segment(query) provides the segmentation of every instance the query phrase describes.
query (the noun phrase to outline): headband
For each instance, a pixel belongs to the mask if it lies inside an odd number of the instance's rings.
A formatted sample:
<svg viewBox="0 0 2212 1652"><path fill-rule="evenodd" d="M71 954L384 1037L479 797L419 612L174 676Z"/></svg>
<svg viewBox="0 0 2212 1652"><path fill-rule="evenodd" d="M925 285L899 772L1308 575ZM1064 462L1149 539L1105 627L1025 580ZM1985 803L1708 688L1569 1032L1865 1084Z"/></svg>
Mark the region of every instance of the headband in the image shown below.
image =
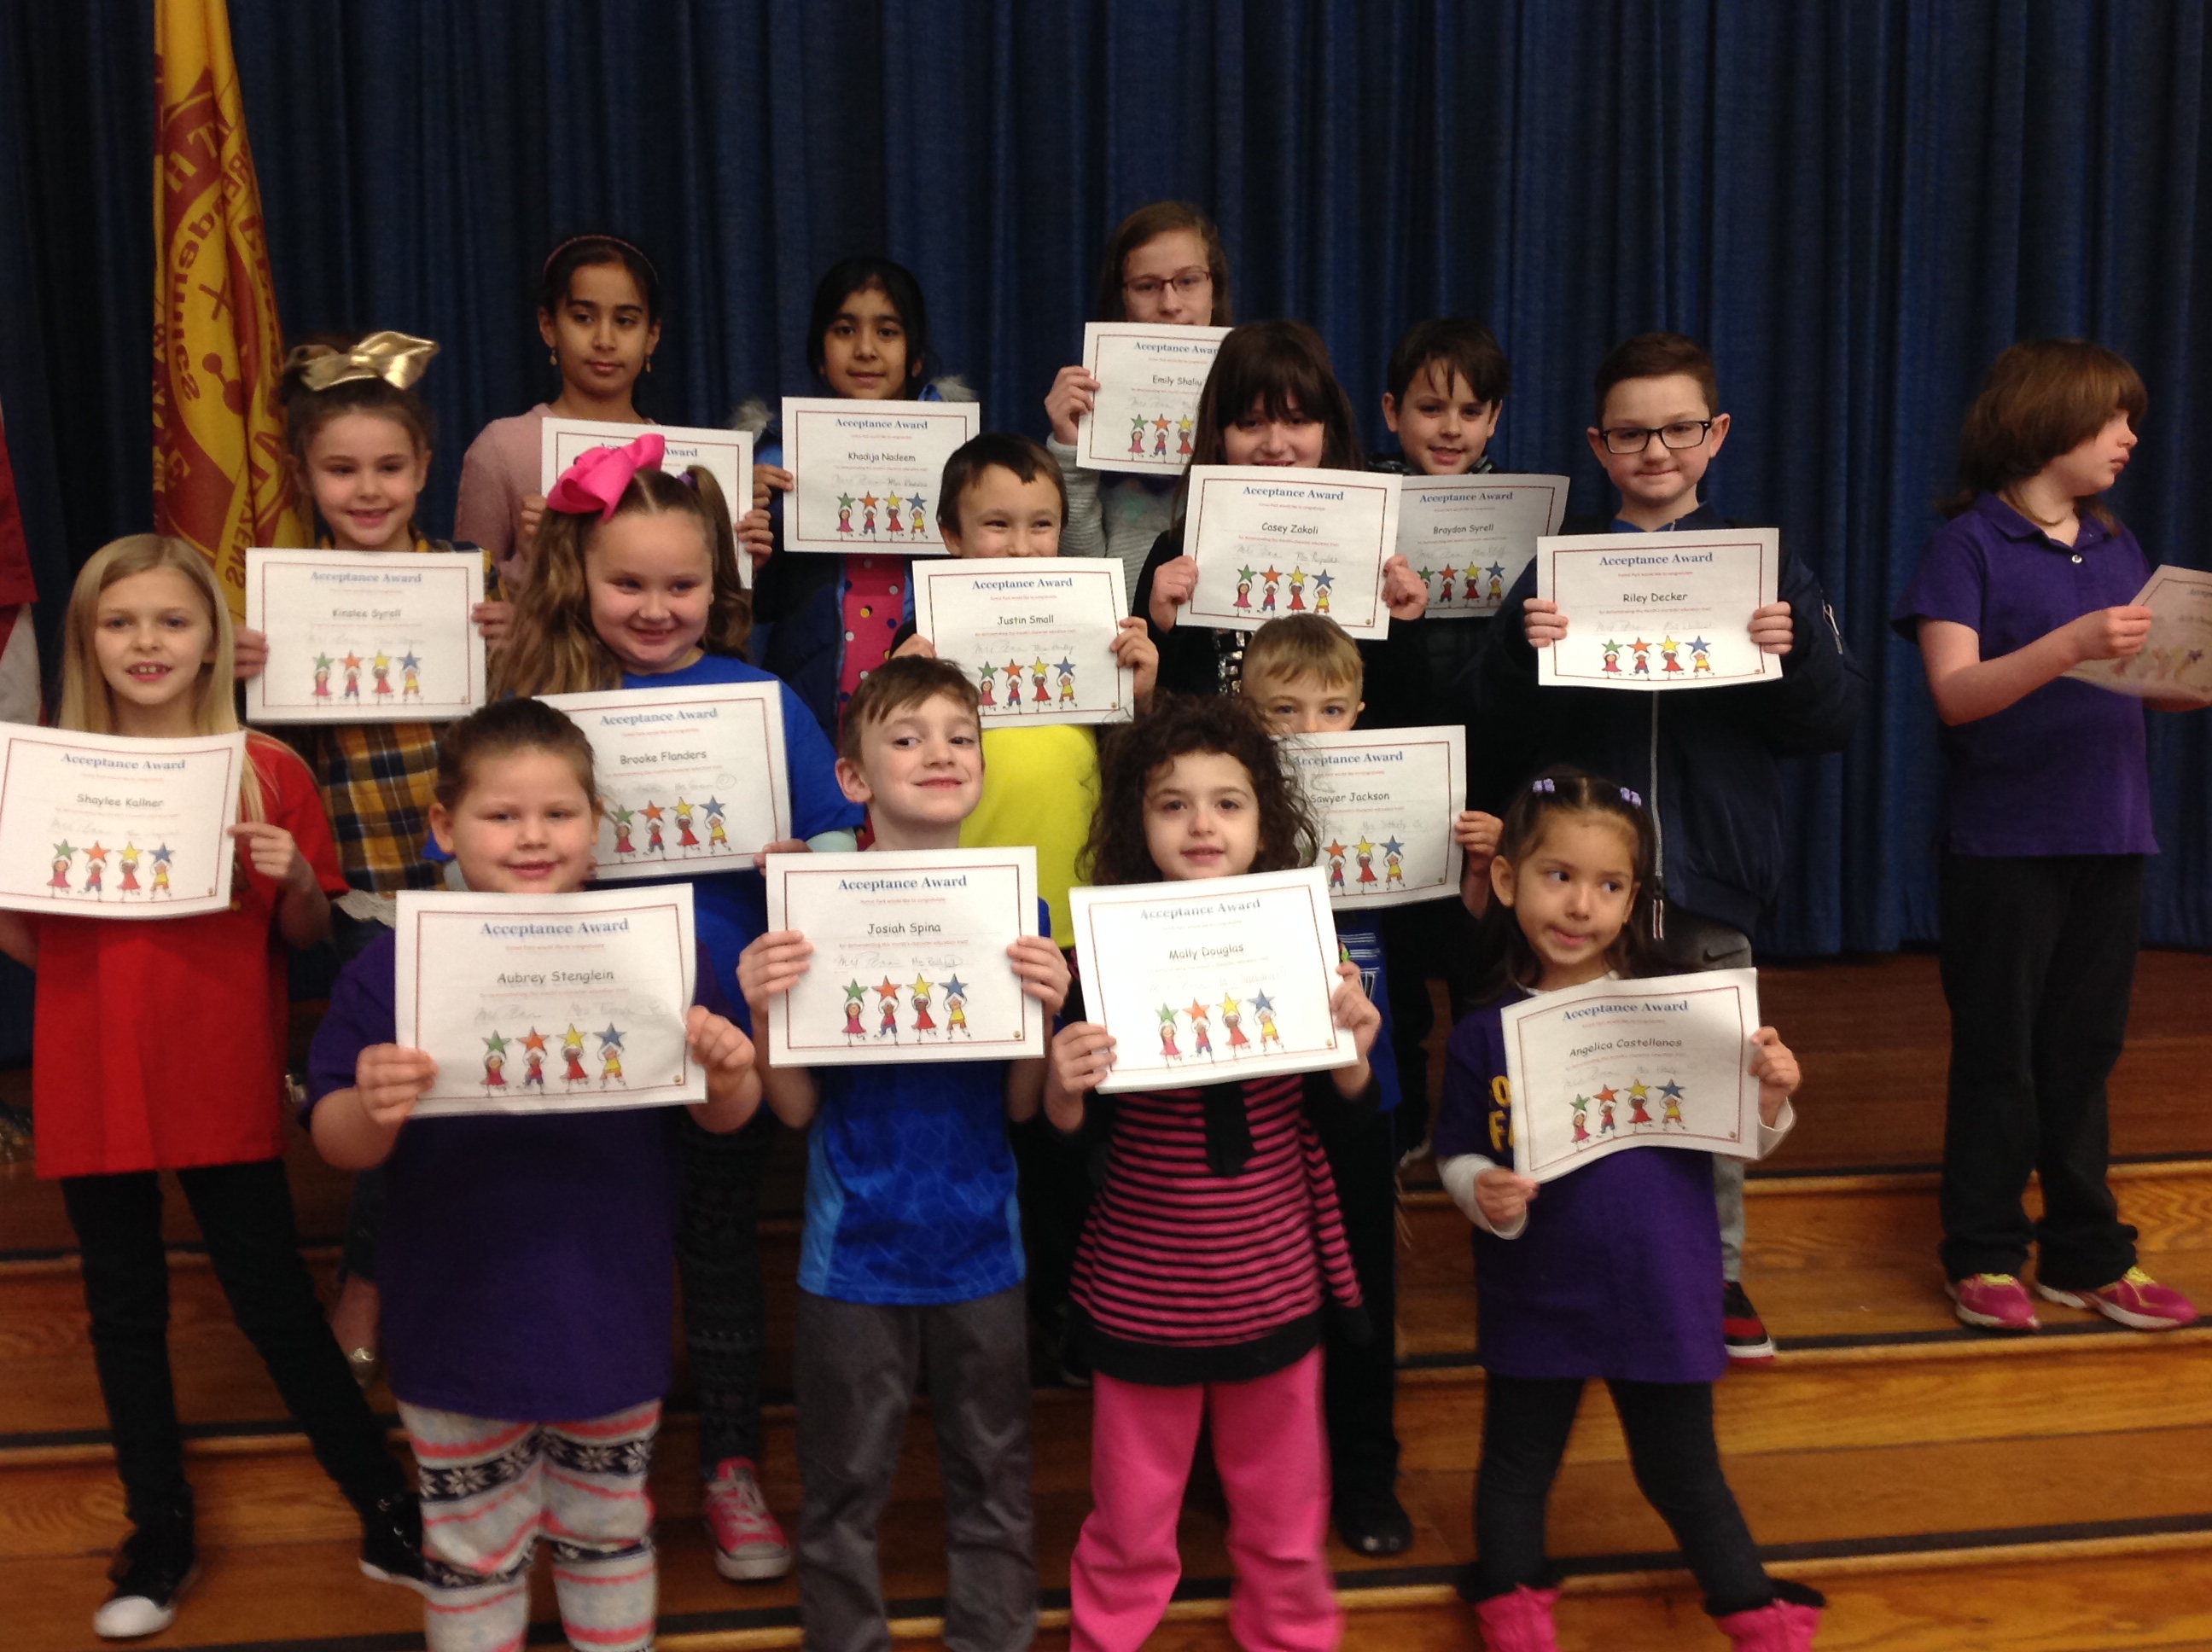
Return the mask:
<svg viewBox="0 0 2212 1652"><path fill-rule="evenodd" d="M665 440L660 434L648 431L627 445L596 448L581 454L558 479L545 497L548 509L574 514L596 513L602 522L612 517L635 476L641 470L659 471L665 452Z"/></svg>
<svg viewBox="0 0 2212 1652"><path fill-rule="evenodd" d="M349 380L380 380L404 392L418 381L440 347L434 342L389 330L370 333L344 351L325 344L308 343L297 346L286 356L285 369L298 371L302 383L311 391L322 392Z"/></svg>
<svg viewBox="0 0 2212 1652"><path fill-rule="evenodd" d="M659 272L652 259L636 245L618 236L602 233L592 233L572 237L560 243L549 253L544 267L544 272L549 272L556 260L565 252L574 247L588 243L602 244L620 249L637 258L645 266L657 286Z"/></svg>

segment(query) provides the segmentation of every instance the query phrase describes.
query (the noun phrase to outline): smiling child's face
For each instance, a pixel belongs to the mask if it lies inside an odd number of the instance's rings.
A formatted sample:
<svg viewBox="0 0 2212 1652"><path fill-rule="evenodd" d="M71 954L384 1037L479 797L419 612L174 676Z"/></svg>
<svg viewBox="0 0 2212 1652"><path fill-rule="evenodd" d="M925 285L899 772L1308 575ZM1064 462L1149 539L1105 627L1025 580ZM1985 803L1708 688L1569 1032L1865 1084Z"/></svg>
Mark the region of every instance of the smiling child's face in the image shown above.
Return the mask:
<svg viewBox="0 0 2212 1652"><path fill-rule="evenodd" d="M1445 363L1431 361L1415 372L1401 400L1385 393L1383 405L1386 425L1398 436L1406 459L1425 475L1441 476L1464 474L1482 459L1496 428L1503 403L1479 400L1465 378Z"/></svg>
<svg viewBox="0 0 2212 1652"><path fill-rule="evenodd" d="M879 288L867 286L848 295L823 337L823 376L835 396L857 399L902 399L908 396L909 337L903 320L889 295Z"/></svg>
<svg viewBox="0 0 2212 1652"><path fill-rule="evenodd" d="M482 758L474 765L465 790L453 810L434 803L430 812L431 829L441 847L454 857L471 890L509 893L571 893L581 889L592 871L599 811L570 760L561 753L538 748Z"/></svg>
<svg viewBox="0 0 2212 1652"><path fill-rule="evenodd" d="M1251 869L1259 850L1260 822L1256 795L1249 773L1237 757L1220 752L1190 752L1168 760L1148 778L1143 802L1145 834L1152 860L1164 881L1190 881L1243 874Z"/></svg>
<svg viewBox="0 0 2212 1652"><path fill-rule="evenodd" d="M981 471L967 486L957 504L958 530L945 541L953 556L969 558L1056 556L1062 524L1060 491L1043 471L1025 483L1011 469L992 465Z"/></svg>
<svg viewBox="0 0 2212 1652"><path fill-rule="evenodd" d="M417 448L413 434L401 422L375 412L339 414L319 427L307 443L302 466L318 512L330 529L335 547L343 550L374 551L407 548L416 500L427 478L430 455Z"/></svg>

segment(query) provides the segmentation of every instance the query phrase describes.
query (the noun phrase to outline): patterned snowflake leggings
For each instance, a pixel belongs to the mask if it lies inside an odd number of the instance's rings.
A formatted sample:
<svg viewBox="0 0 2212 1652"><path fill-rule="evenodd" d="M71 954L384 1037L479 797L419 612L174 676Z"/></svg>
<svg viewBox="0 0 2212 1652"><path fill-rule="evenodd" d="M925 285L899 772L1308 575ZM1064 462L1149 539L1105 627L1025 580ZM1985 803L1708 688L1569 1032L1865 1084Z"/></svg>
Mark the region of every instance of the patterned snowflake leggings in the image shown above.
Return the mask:
<svg viewBox="0 0 2212 1652"><path fill-rule="evenodd" d="M428 1601L425 1635L428 1652L521 1652L529 1630L529 1574L541 1532L550 1549L559 1612L569 1641L598 1652L630 1652L652 1646L657 1611L657 1576L647 1479L661 1407L657 1400L593 1419L547 1424L501 1421L398 1404L419 1469Z"/></svg>

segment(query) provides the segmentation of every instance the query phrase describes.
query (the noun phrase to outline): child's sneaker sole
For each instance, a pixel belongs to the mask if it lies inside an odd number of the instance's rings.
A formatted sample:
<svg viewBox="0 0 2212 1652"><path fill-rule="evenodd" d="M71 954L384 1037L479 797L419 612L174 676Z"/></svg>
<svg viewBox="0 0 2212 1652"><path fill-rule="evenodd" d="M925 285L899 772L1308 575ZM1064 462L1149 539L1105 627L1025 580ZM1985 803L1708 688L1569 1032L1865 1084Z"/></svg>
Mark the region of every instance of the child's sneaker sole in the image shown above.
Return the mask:
<svg viewBox="0 0 2212 1652"><path fill-rule="evenodd" d="M779 1554L747 1555L726 1553L716 1549L714 1557L714 1570L725 1579L739 1582L772 1581L784 1576L791 1570L792 1557L787 1549Z"/></svg>
<svg viewBox="0 0 2212 1652"><path fill-rule="evenodd" d="M2025 1324L2014 1322L1971 1309L1961 1300L1960 1290L1954 1283L1947 1283L1946 1289L1953 1302L1954 1315L1962 1322L1971 1327L2016 1335L2032 1334L2039 1329L2039 1325L2032 1318Z"/></svg>
<svg viewBox="0 0 2212 1652"><path fill-rule="evenodd" d="M2169 1317L2136 1313L2100 1297L2050 1287L2037 1281L2033 1287L2037 1294L2050 1301L2075 1309L2098 1313L2129 1328L2148 1331L2175 1330L2191 1321L2180 1321Z"/></svg>

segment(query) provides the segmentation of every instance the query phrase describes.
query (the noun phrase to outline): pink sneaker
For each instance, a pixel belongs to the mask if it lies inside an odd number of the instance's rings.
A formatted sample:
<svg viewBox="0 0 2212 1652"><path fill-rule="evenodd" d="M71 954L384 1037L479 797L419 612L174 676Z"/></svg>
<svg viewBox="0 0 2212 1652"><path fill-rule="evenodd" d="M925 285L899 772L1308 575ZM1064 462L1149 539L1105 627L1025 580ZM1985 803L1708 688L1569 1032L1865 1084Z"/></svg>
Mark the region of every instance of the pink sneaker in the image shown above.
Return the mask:
<svg viewBox="0 0 2212 1652"><path fill-rule="evenodd" d="M1968 1326L2008 1332L2032 1332L2039 1328L2030 1297L2020 1280L2011 1274L1982 1273L1948 1282L1946 1289L1954 1303L1956 1316Z"/></svg>
<svg viewBox="0 0 2212 1652"><path fill-rule="evenodd" d="M1510 1593L1475 1603L1474 1612L1486 1652L1558 1652L1552 1610L1560 1594L1558 1589L1536 1589L1522 1584Z"/></svg>
<svg viewBox="0 0 2212 1652"><path fill-rule="evenodd" d="M1802 1652L1812 1647L1822 1614L1819 1608L1778 1599L1763 1607L1718 1618L1716 1625L1729 1637L1735 1652Z"/></svg>
<svg viewBox="0 0 2212 1652"><path fill-rule="evenodd" d="M2139 1267L2132 1267L2118 1282L2099 1290L2078 1292L2052 1288L2037 1281L2035 1290L2046 1299L2070 1307L2097 1311L2123 1325L2140 1330L2154 1331L2179 1328L2197 1321L2198 1315L2191 1301L2179 1291L2155 1282Z"/></svg>
<svg viewBox="0 0 2212 1652"><path fill-rule="evenodd" d="M729 1458L720 1462L706 1487L702 1513L714 1546L714 1568L722 1576L736 1581L764 1581L785 1576L792 1564L791 1551L784 1532L769 1510L760 1490L753 1462L744 1458Z"/></svg>

